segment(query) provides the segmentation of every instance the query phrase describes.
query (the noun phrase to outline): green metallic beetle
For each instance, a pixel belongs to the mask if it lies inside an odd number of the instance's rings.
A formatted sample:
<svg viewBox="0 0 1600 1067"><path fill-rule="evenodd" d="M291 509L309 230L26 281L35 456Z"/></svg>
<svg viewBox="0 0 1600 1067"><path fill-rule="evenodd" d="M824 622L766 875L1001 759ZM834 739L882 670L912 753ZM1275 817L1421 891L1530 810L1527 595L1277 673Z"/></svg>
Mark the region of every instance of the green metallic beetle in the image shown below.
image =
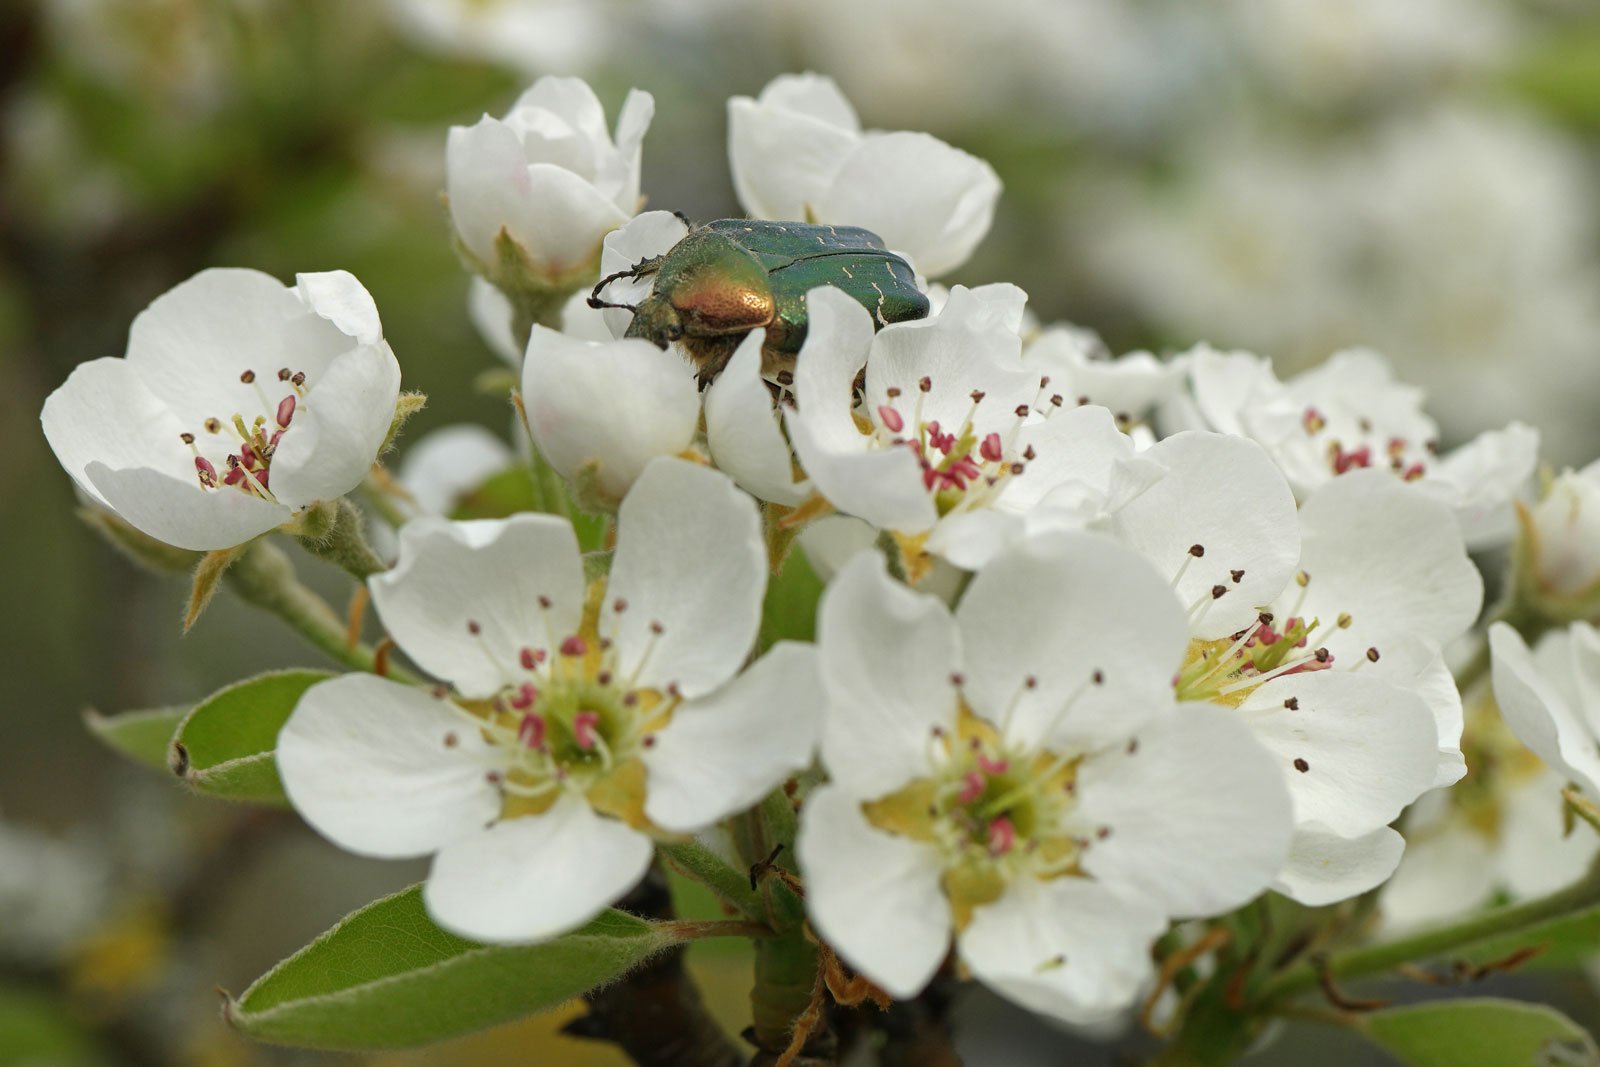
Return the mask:
<svg viewBox="0 0 1600 1067"><path fill-rule="evenodd" d="M725 218L696 227L663 254L601 279L588 299L591 308L620 307L635 312L625 336L647 339L663 349L680 340L697 366L702 384L716 377L748 332L764 327L763 372L770 375L791 368L807 332L806 292L828 284L847 292L872 313L875 326L927 317L930 307L927 297L916 287L913 270L903 258L888 251L881 238L863 228ZM637 305L610 303L600 297L606 287L619 279L654 276L651 292Z"/></svg>

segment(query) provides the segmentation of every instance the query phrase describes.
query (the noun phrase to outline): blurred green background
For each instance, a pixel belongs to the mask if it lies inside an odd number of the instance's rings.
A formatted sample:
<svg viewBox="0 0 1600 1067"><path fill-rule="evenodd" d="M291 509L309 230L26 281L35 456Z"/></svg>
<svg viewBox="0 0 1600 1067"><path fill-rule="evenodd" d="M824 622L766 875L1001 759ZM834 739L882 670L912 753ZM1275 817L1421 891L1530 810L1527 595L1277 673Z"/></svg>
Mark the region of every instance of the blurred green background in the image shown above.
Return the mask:
<svg viewBox="0 0 1600 1067"><path fill-rule="evenodd" d="M1476 0L1228 0L1188 7L1131 0L832 0L496 3L491 0L0 0L0 646L5 664L0 753L0 1063L249 1064L335 1058L246 1048L217 1022L214 984L234 991L348 910L416 877L417 868L347 858L284 816L255 814L194 799L100 750L79 715L190 702L228 681L273 666L315 664L283 631L223 597L188 637L179 638L184 582L147 576L107 549L75 518L73 490L36 428L41 402L78 361L121 353L130 318L154 296L205 265L249 265L288 279L295 271L351 269L374 294L409 387L431 397L407 435L467 420L505 431L509 409L471 385L495 361L469 324L440 194L446 128L500 111L539 73L582 73L613 109L630 85L654 92L658 111L644 151L648 202L704 219L738 213L725 161L725 101L786 71L812 69L836 76L870 127L924 129L991 161L1007 187L990 238L954 282L1017 281L1044 322L1067 318L1102 332L1115 350L1185 347L1196 341L1257 349L1296 369L1346 344L1373 343L1431 392L1449 438L1521 418L1543 429L1551 462L1578 465L1600 453L1600 182L1600 19L1591 4ZM608 1054L554 1035L557 1018L381 1063L616 1063ZM982 998L962 1008L973 1063L1062 1063L1062 1037ZM698 959L718 1012L735 1031L743 1024L744 961L715 951ZM1351 1062L1338 1036L1317 1035L1317 1051L1267 1051L1262 1062ZM1592 994L1578 978L1549 980L1539 992L1593 1021ZM343 580L302 559L302 570L339 598Z"/></svg>

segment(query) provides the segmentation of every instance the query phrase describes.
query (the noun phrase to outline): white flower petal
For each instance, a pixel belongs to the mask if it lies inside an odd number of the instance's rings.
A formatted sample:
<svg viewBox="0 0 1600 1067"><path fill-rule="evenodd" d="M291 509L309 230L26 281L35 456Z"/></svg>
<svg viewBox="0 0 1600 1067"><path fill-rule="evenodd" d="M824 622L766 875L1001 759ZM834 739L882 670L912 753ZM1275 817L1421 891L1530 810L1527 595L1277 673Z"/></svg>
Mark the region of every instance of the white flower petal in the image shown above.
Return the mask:
<svg viewBox="0 0 1600 1067"><path fill-rule="evenodd" d="M619 535L600 623L601 633L614 639L619 670L641 686L665 689L673 683L686 698L708 693L735 675L756 638L769 569L756 503L723 474L682 460L663 458L648 464L619 510Z"/></svg>
<svg viewBox="0 0 1600 1067"><path fill-rule="evenodd" d="M582 925L624 895L647 871L653 855L651 839L617 821L596 815L585 799L567 793L543 814L502 820L478 834L449 843L438 852L422 893L429 915L443 927L462 936L491 943L530 942L557 936Z"/></svg>
<svg viewBox="0 0 1600 1067"><path fill-rule="evenodd" d="M557 164L539 163L527 166L521 182L523 213L503 223L513 239L525 249L536 268L555 272L570 271L599 261L604 237L627 221L629 216L586 179Z"/></svg>
<svg viewBox="0 0 1600 1067"><path fill-rule="evenodd" d="M1391 821L1433 785L1439 760L1437 727L1431 710L1415 692L1375 675L1336 670L1279 676L1253 690L1238 710L1262 744L1274 754L1292 793L1297 824L1316 823L1337 834L1355 838Z"/></svg>
<svg viewBox="0 0 1600 1067"><path fill-rule="evenodd" d="M1293 575L1299 554L1298 524L1293 494L1268 455L1250 440L1221 434L1186 431L1158 442L1142 455L1169 468L1166 476L1135 497L1112 518L1110 530L1145 556L1168 579L1182 573L1174 588L1183 605L1196 605L1200 612L1192 630L1197 638L1227 637L1252 621L1261 606L1276 596ZM1197 544L1204 552L1197 558L1191 551ZM1226 592L1213 598L1216 587Z"/></svg>
<svg viewBox="0 0 1600 1067"><path fill-rule="evenodd" d="M1187 917L1223 913L1253 898L1269 885L1288 852L1293 823L1282 773L1244 725L1227 710L1188 704L1150 723L1135 735L1136 744L1088 758L1079 770L1079 816L1094 832L1081 864L1097 880L1141 895L1171 915Z"/></svg>
<svg viewBox="0 0 1600 1067"><path fill-rule="evenodd" d="M506 296L491 283L475 275L470 282L468 298L469 317L480 336L495 355L514 368L520 367L523 357L523 348L517 344L512 331L513 308ZM584 298L589 294L580 292L574 296L578 299Z"/></svg>
<svg viewBox="0 0 1600 1067"><path fill-rule="evenodd" d="M1252 353L1240 351L1222 352L1202 343L1182 355L1189 363L1195 403L1201 416L1213 430L1232 435L1245 435L1246 431L1240 420L1241 412L1277 400L1287 392L1273 372L1270 361Z"/></svg>
<svg viewBox="0 0 1600 1067"><path fill-rule="evenodd" d="M1171 678L1189 641L1187 625L1166 583L1134 552L1104 537L1090 534L1054 534L1025 541L997 558L972 579L955 614L964 656L964 691L974 710L996 724L1008 723L1007 740L1017 744L1090 747L1128 736L1143 720L1172 706Z"/></svg>
<svg viewBox="0 0 1600 1067"><path fill-rule="evenodd" d="M1502 820L1495 866L1507 890L1516 899L1531 898L1549 893L1578 881L1590 867L1600 849L1600 838L1569 827L1561 791L1564 783L1552 772L1508 782L1500 795Z"/></svg>
<svg viewBox="0 0 1600 1067"><path fill-rule="evenodd" d="M391 426L400 389L401 369L387 343L380 341L373 345L363 344L338 357L310 384L272 458L270 490L284 505L297 509L321 500L334 500L358 486L366 478Z"/></svg>
<svg viewBox="0 0 1600 1067"><path fill-rule="evenodd" d="M989 230L1001 183L990 164L926 134L912 132L870 133L853 147L814 202L815 216L820 221L861 225L880 236L888 247L906 255L918 272L933 278L962 266Z"/></svg>
<svg viewBox="0 0 1600 1067"><path fill-rule="evenodd" d="M753 218L777 220L808 220L812 207L860 137L854 110L829 78L812 74L779 76L764 89L758 99L735 97L728 100L729 159L737 200Z"/></svg>
<svg viewBox="0 0 1600 1067"><path fill-rule="evenodd" d="M862 815L860 798L836 785L824 785L808 794L796 845L806 888L806 905L812 924L845 961L896 998L908 998L920 992L944 960L949 944L951 915L940 885L942 865L936 849L874 830Z"/></svg>
<svg viewBox="0 0 1600 1067"><path fill-rule="evenodd" d="M425 855L462 837L480 832L500 811L500 796L485 776L488 745L469 721L424 691L370 675L352 674L317 684L306 691L278 736L275 758L289 800L311 826L343 848L367 856L398 858Z"/></svg>
<svg viewBox="0 0 1600 1067"><path fill-rule="evenodd" d="M296 292L308 308L362 345L375 345L382 340L381 321L374 301L369 293L350 272L342 270L296 274Z"/></svg>
<svg viewBox="0 0 1600 1067"><path fill-rule="evenodd" d="M1405 839L1391 828L1383 826L1357 838L1342 837L1314 824L1297 828L1288 858L1274 885L1276 890L1309 907L1320 907L1362 894L1381 884L1395 872L1406 846Z"/></svg>
<svg viewBox="0 0 1600 1067"><path fill-rule="evenodd" d="M524 230L524 220L528 212L526 192L528 162L515 131L503 121L485 115L472 127L452 127L447 135L446 176L447 199L455 230L469 252L487 267L497 263L495 243L500 231Z"/></svg>
<svg viewBox="0 0 1600 1067"><path fill-rule="evenodd" d="M87 467L96 461L113 470L153 467L189 481L196 478L193 460L178 435L191 429L145 386L143 380L124 358L106 357L79 364L45 402L41 415L42 429L59 462L85 492L101 503L106 503L87 475ZM203 492L195 480L193 490Z"/></svg>
<svg viewBox="0 0 1600 1067"><path fill-rule="evenodd" d="M888 578L879 554L866 550L854 558L827 586L818 609L818 640L823 683L828 700L821 733L821 752L832 779L868 798L889 793L913 778L926 775L933 729L954 730L958 696L951 677L961 666L955 626L943 604Z"/></svg>
<svg viewBox="0 0 1600 1067"><path fill-rule="evenodd" d="M811 764L817 738L823 699L814 646L782 641L731 682L707 696L682 704L642 757L649 773L645 812L654 824L674 832L692 832L752 806L788 778Z"/></svg>
<svg viewBox="0 0 1600 1067"><path fill-rule="evenodd" d="M1496 890L1496 867L1490 841L1462 820L1426 834L1413 835L1407 842L1402 862L1384 887L1380 899L1383 929L1388 932L1448 921L1489 904Z"/></svg>
<svg viewBox="0 0 1600 1067"><path fill-rule="evenodd" d="M761 349L766 333L765 329L752 331L740 345L715 381L705 390L704 403L708 446L714 462L742 487L758 498L791 507L803 502L812 492L806 479L796 481L790 447L780 428L771 394L761 376Z"/></svg>
<svg viewBox="0 0 1600 1067"><path fill-rule="evenodd" d="M1454 784L1465 776L1467 769L1461 747L1464 717L1461 695L1445 657L1432 643L1416 637L1403 637L1387 643L1380 660L1362 667L1363 673L1390 680L1417 693L1432 710L1437 731L1439 751L1434 783L1436 789Z"/></svg>
<svg viewBox="0 0 1600 1067"><path fill-rule="evenodd" d="M1542 671L1519 634L1507 624L1498 621L1489 628L1494 693L1502 716L1519 739L1548 765L1593 793L1600 794L1600 751L1596 748L1595 734L1555 681ZM1546 643L1562 635L1547 635Z"/></svg>
<svg viewBox="0 0 1600 1067"><path fill-rule="evenodd" d="M396 479L410 495L420 514L446 516L454 511L462 497L482 485L489 477L507 469L517 462L516 454L501 438L480 425L463 423L434 430L418 438L404 453L396 471Z"/></svg>
<svg viewBox="0 0 1600 1067"><path fill-rule="evenodd" d="M557 471L572 479L588 464L596 464L599 489L616 500L624 496L651 458L678 454L690 445L699 415L699 397L691 369L674 353L661 351L646 341L634 339L605 343L585 342L535 325L523 366L523 398L534 443Z"/></svg>
<svg viewBox="0 0 1600 1067"><path fill-rule="evenodd" d="M653 211L640 214L604 238L599 274L604 277L633 268L643 262L665 254L688 233L688 228L679 217L669 211ZM611 281L600 295L606 301L616 304L637 304L652 290L654 275L646 275L641 278L624 278ZM602 315L614 339L623 339L634 314L625 308L607 308Z"/></svg>
<svg viewBox="0 0 1600 1067"><path fill-rule="evenodd" d="M979 908L958 941L959 953L979 980L1026 1008L1075 1024L1099 1022L1130 1007L1152 978L1151 946L1167 925L1166 916L1148 903L1087 879L1069 876L1045 881L1024 878L1013 883L999 900Z"/></svg>
<svg viewBox="0 0 1600 1067"><path fill-rule="evenodd" d="M1469 548L1481 548L1508 541L1516 529L1511 503L1528 484L1538 462L1540 436L1538 430L1516 421L1500 430L1486 432L1442 458L1415 487L1435 495L1453 508Z"/></svg>
<svg viewBox="0 0 1600 1067"><path fill-rule="evenodd" d="M134 527L167 544L196 551L209 551L239 545L291 519L289 508L244 492L227 489L204 490L194 481L177 479L149 468L111 469L96 460L88 465L87 477L97 496Z"/></svg>
<svg viewBox="0 0 1600 1067"><path fill-rule="evenodd" d="M1274 608L1281 612L1298 602L1304 619L1319 618L1325 623L1316 640L1332 652L1336 662L1353 663L1372 646L1382 653L1391 640L1403 637L1422 638L1442 647L1469 629L1482 605L1483 578L1467 556L1458 526L1447 507L1416 492L1383 471L1363 470L1341 475L1315 491L1301 508L1301 568L1311 579L1303 592L1292 586ZM1345 629L1327 626L1343 612L1352 618Z"/></svg>
<svg viewBox="0 0 1600 1067"><path fill-rule="evenodd" d="M576 632L584 597L583 570L571 524L552 516L528 513L501 520L449 522L422 517L402 526L397 566L368 579L373 601L389 633L412 660L431 673L452 682L463 695L481 699L523 678L518 656L523 648L542 649L551 655L564 637ZM548 599L549 609L540 608L540 597ZM469 623L476 623L480 633L470 633Z"/></svg>

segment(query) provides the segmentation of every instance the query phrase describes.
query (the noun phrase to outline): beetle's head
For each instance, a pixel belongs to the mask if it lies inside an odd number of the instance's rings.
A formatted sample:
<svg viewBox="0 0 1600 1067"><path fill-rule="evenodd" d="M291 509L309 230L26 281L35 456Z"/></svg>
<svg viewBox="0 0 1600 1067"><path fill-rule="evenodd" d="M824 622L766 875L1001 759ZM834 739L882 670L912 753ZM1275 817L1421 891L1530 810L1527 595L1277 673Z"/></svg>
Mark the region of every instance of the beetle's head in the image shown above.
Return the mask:
<svg viewBox="0 0 1600 1067"><path fill-rule="evenodd" d="M663 349L684 337L685 329L678 310L667 300L653 293L639 304L625 336L645 339Z"/></svg>

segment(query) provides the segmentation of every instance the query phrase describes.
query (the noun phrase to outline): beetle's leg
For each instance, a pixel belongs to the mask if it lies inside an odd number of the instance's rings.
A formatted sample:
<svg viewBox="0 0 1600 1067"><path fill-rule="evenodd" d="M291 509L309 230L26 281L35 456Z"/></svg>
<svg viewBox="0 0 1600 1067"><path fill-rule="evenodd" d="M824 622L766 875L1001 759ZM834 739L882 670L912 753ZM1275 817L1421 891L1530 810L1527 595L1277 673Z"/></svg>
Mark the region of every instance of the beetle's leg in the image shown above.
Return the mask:
<svg viewBox="0 0 1600 1067"><path fill-rule="evenodd" d="M643 259L630 268L605 276L594 286L587 300L588 306L595 309L618 308L636 312L638 306L622 303L607 302L600 297L601 291L613 282L626 278L635 278L657 269L664 258L660 255Z"/></svg>

